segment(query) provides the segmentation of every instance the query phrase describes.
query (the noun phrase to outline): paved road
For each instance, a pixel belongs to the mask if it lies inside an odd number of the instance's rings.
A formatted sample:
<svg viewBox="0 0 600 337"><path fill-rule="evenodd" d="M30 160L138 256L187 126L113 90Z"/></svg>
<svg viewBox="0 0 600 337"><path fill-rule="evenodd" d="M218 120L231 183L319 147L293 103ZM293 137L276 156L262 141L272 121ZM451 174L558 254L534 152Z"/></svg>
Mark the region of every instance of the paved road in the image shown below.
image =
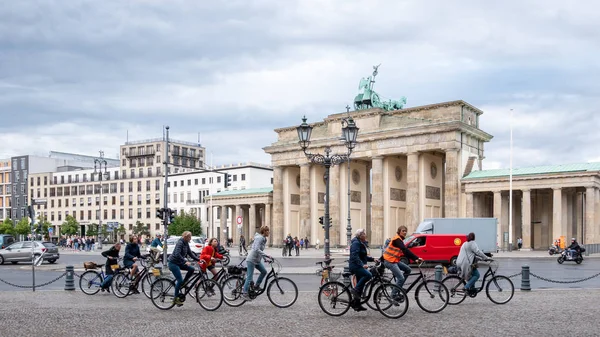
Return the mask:
<svg viewBox="0 0 600 337"><path fill-rule="evenodd" d="M448 307L439 314L426 314L418 308L412 297L407 315L399 319L391 320L372 310L359 313L352 311L341 317L330 317L323 313L318 306L315 292L302 293L295 304L287 309L278 309L271 305L266 298L261 298L235 309L224 305L215 312L207 312L189 300L183 307L165 311L158 310L142 295L119 299L107 293L89 297L78 292L50 291L32 293L12 292L0 292L0 331L11 331L17 335L39 335L42 330L54 336L71 336L75 330L89 336L138 336L142 334L159 334L166 331L171 335L252 336L363 336L367 335L440 336L582 336L597 336L598 330L595 314L600 290L574 291L567 290L516 292L512 301L505 305L495 305L483 296L466 300L462 305ZM547 310L560 302L565 311Z"/></svg>

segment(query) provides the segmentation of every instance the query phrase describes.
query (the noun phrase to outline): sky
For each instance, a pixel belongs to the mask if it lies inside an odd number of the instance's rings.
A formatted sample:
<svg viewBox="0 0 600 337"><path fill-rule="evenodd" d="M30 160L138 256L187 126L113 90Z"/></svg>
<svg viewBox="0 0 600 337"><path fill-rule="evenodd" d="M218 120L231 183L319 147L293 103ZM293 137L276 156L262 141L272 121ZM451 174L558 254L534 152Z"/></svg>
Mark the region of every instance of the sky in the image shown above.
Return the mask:
<svg viewBox="0 0 600 337"><path fill-rule="evenodd" d="M172 139L201 142L208 152L208 164L227 164L251 161L270 164L270 157L261 149L276 141L275 128L299 125L304 114L311 123L351 106L360 78L371 75L373 65L381 64L374 90L388 98L408 97L406 108L461 99L483 110L479 126L494 137L485 147L484 169L508 167L510 155L510 109L513 109L513 167L600 161L600 131L600 61L600 5L592 1L473 1L323 0L123 1L119 0L87 1L0 1L0 158L26 154L47 155L50 150L95 155L102 149L108 157L117 158L119 146L127 141L162 137L163 125L169 125Z"/></svg>

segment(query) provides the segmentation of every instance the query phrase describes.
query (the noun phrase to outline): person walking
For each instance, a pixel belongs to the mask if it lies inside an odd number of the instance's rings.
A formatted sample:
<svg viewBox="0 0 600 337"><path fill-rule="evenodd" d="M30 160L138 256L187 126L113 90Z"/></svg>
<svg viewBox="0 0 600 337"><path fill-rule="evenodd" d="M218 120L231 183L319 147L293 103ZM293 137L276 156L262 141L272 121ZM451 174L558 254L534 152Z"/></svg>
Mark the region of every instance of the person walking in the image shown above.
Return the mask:
<svg viewBox="0 0 600 337"><path fill-rule="evenodd" d="M294 244L296 255L297 256L299 256L300 245L300 241L299 241L298 237L294 237Z"/></svg>
<svg viewBox="0 0 600 337"><path fill-rule="evenodd" d="M241 257L243 253L247 256L248 254L248 252L246 248L246 241L244 235L240 235L239 249L239 253Z"/></svg>

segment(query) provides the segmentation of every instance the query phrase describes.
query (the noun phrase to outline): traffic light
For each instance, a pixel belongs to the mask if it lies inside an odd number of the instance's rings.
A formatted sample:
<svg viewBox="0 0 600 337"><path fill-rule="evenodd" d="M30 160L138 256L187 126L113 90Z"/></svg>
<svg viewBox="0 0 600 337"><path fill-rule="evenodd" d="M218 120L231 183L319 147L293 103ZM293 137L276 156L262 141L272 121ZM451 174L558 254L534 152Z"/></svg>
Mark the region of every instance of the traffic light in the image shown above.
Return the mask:
<svg viewBox="0 0 600 337"><path fill-rule="evenodd" d="M323 230L325 228L324 223L324 216L320 216L322 217L319 217L319 222L322 226Z"/></svg>
<svg viewBox="0 0 600 337"><path fill-rule="evenodd" d="M176 213L175 211L171 209L167 209L169 218L169 224L171 224L175 221Z"/></svg>
<svg viewBox="0 0 600 337"><path fill-rule="evenodd" d="M162 208L160 208L156 210L156 217L162 220L163 218L164 220L164 209Z"/></svg>
<svg viewBox="0 0 600 337"><path fill-rule="evenodd" d="M224 175L224 187L227 188L231 186L232 178L232 176L230 174L226 173Z"/></svg>

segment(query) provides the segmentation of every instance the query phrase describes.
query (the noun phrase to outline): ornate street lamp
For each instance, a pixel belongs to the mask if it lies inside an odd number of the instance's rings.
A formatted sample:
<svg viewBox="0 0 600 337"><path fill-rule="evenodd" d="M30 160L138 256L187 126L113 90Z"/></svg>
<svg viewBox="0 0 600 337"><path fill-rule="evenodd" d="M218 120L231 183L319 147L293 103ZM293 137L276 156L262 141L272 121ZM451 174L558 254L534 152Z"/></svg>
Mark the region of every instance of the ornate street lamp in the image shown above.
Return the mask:
<svg viewBox="0 0 600 337"><path fill-rule="evenodd" d="M348 114L347 118L342 120L342 124L345 125L342 129L343 139L342 139L349 150L347 161L347 225L346 229L347 243L348 250L349 250L352 237L351 212L351 194L350 181L351 177L350 160L350 153L354 148L356 144L356 140L358 133L359 129L352 118L349 114L350 107L346 106Z"/></svg>
<svg viewBox="0 0 600 337"><path fill-rule="evenodd" d="M94 159L94 170L93 175L98 174L100 187L99 190L99 222L97 231L98 241L97 247L102 249L103 238L101 233L102 225L102 201L103 203L102 196L102 181L104 176L107 180L109 178L109 174L107 171L107 162L104 158L104 152L100 150L100 157ZM104 172L101 171L104 166Z"/></svg>
<svg viewBox="0 0 600 337"><path fill-rule="evenodd" d="M329 260L330 254L330 215L329 204L330 176L329 174L331 166L340 164L349 160L350 155L356 144L356 140L358 129L355 123L350 117L345 121L346 125L342 130L345 144L348 150L347 154L335 154L331 155L331 150L329 146L325 146L325 155L319 154L313 154L306 151L310 144L310 139L312 132L312 127L306 123L306 118L304 115L301 125L297 127L299 143L303 151L310 162L325 166L325 197L324 204L325 212L323 221L323 225L325 232L325 240L324 244L325 258Z"/></svg>

